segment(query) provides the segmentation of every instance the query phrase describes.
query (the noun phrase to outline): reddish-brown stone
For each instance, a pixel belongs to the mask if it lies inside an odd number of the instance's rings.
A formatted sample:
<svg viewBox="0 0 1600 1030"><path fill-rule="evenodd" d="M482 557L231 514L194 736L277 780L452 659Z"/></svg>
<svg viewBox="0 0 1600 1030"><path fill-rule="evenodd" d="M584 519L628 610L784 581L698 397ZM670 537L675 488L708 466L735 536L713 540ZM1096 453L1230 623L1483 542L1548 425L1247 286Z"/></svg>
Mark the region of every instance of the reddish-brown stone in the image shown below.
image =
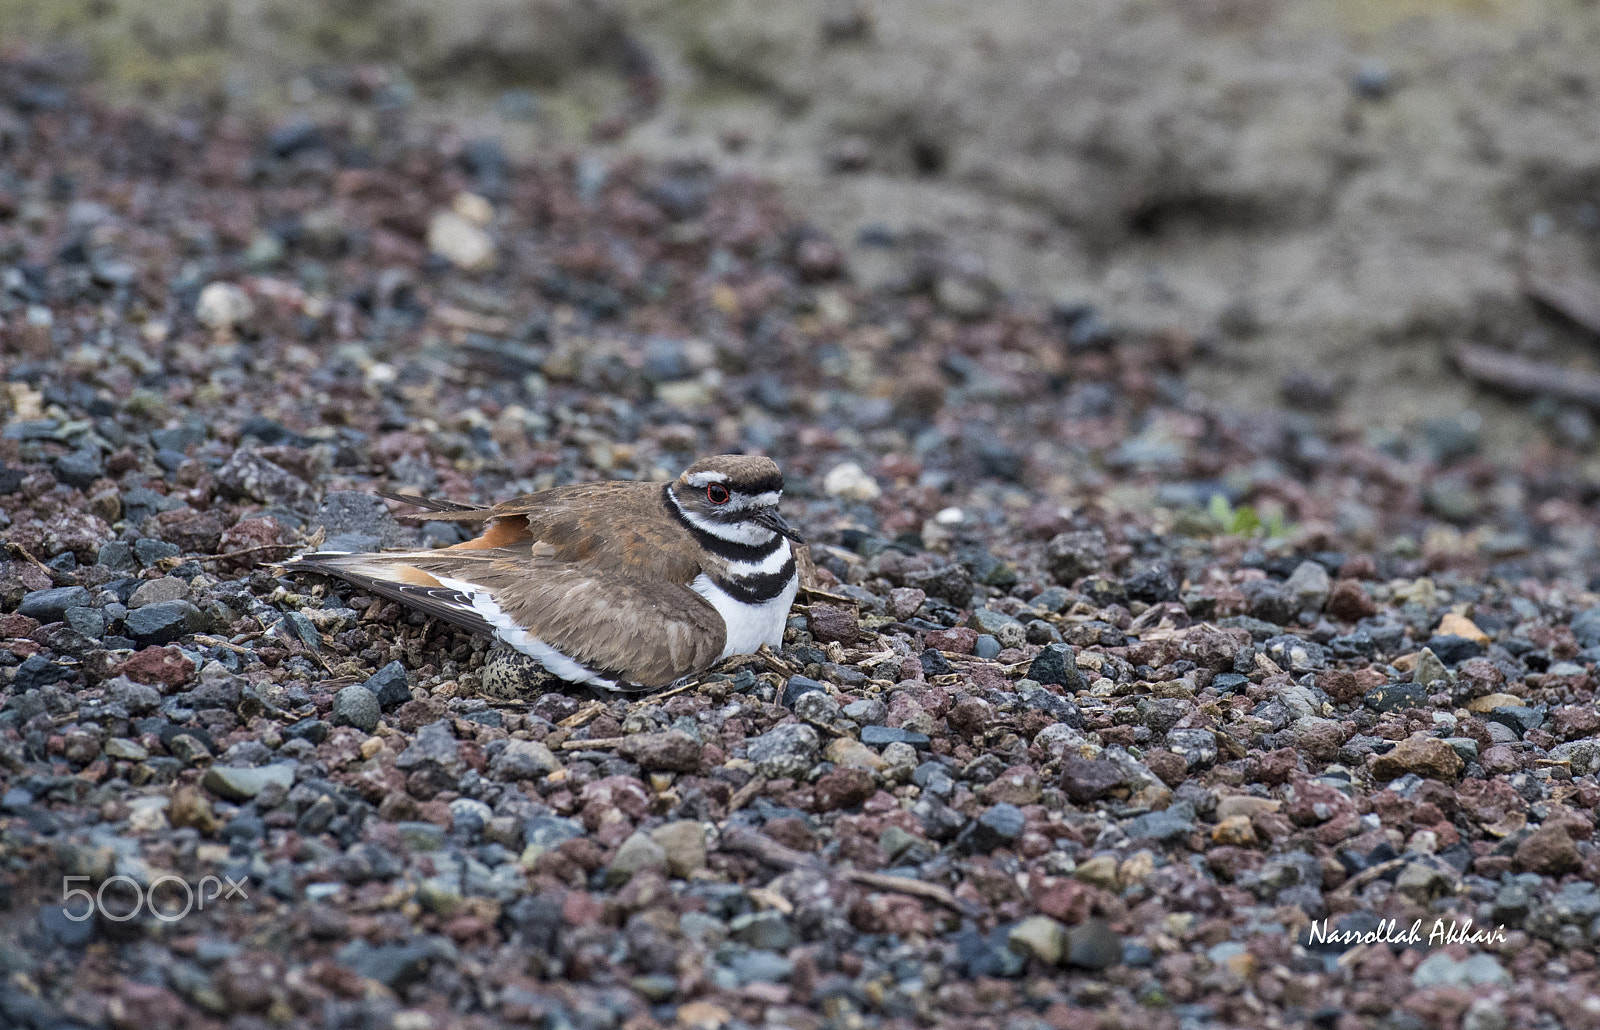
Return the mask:
<svg viewBox="0 0 1600 1030"><path fill-rule="evenodd" d="M1523 762L1522 755L1506 744L1497 744L1488 748L1481 753L1479 760L1484 769L1492 775L1508 775L1521 769Z"/></svg>
<svg viewBox="0 0 1600 1030"><path fill-rule="evenodd" d="M1271 785L1278 785L1288 781L1298 766L1298 753L1292 748L1282 748L1252 757L1247 761L1246 774L1247 778Z"/></svg>
<svg viewBox="0 0 1600 1030"><path fill-rule="evenodd" d="M930 631L925 638L926 647L936 650L964 654L971 654L976 644L978 633L969 627L955 627L949 629Z"/></svg>
<svg viewBox="0 0 1600 1030"><path fill-rule="evenodd" d="M855 609L851 607L821 604L812 604L808 617L808 626L815 640L825 643L836 642L847 645L856 642L860 633L859 621Z"/></svg>
<svg viewBox="0 0 1600 1030"><path fill-rule="evenodd" d="M1069 925L1079 923L1088 918L1091 913L1097 889L1081 881L1073 879L1063 879L1046 889L1036 898L1035 904L1040 912Z"/></svg>
<svg viewBox="0 0 1600 1030"><path fill-rule="evenodd" d="M1098 800L1123 783L1124 775L1120 767L1106 759L1086 759L1074 756L1065 760L1062 765L1060 787L1075 804L1086 804Z"/></svg>
<svg viewBox="0 0 1600 1030"><path fill-rule="evenodd" d="M176 688L186 683L195 671L194 663L175 646L146 647L111 669L113 676L125 676L137 682L149 684L162 684L170 688Z"/></svg>
<svg viewBox="0 0 1600 1030"><path fill-rule="evenodd" d="M1518 845L1514 857L1518 869L1543 875L1558 876L1577 868L1582 861L1576 847L1564 826L1544 826L1536 830Z"/></svg>
<svg viewBox="0 0 1600 1030"><path fill-rule="evenodd" d="M1300 826L1319 825L1344 812L1354 810L1349 798L1336 788L1324 783L1305 778L1297 778L1294 785L1294 795L1285 808L1285 813L1289 820Z"/></svg>
<svg viewBox="0 0 1600 1030"><path fill-rule="evenodd" d="M1341 620L1353 622L1376 614L1378 609L1376 604L1359 583L1351 579L1339 579L1333 585L1324 607L1328 613Z"/></svg>
<svg viewBox="0 0 1600 1030"><path fill-rule="evenodd" d="M231 560L237 566L246 568L287 557L291 549L285 542L287 534L283 527L271 516L242 520L223 532L218 543L220 553L237 555Z"/></svg>
<svg viewBox="0 0 1600 1030"><path fill-rule="evenodd" d="M837 767L821 777L815 784L815 803L818 811L823 812L858 806L872 796L876 789L875 781L871 773L863 769L847 767Z"/></svg>
<svg viewBox="0 0 1600 1030"><path fill-rule="evenodd" d="M1175 788L1188 777L1188 765L1186 760L1172 751L1161 749L1155 749L1145 754L1144 759L1146 766L1168 786Z"/></svg>
<svg viewBox="0 0 1600 1030"><path fill-rule="evenodd" d="M1376 563L1372 556L1363 554L1349 556L1340 568L1338 580L1373 580L1378 578Z"/></svg>
<svg viewBox="0 0 1600 1030"><path fill-rule="evenodd" d="M28 616L15 613L0 615L0 638L25 638L31 635L40 625L39 621Z"/></svg>
<svg viewBox="0 0 1600 1030"><path fill-rule="evenodd" d="M803 819L793 816L788 816L768 821L762 828L766 835L778 843L799 851L815 851L818 846L818 841L814 833Z"/></svg>
<svg viewBox="0 0 1600 1030"><path fill-rule="evenodd" d="M1594 736L1600 733L1600 710L1592 705L1574 705L1558 708L1552 713L1551 724L1553 734L1560 740L1567 741Z"/></svg>
<svg viewBox="0 0 1600 1030"><path fill-rule="evenodd" d="M947 717L950 728L955 732L969 738L978 736L993 725L995 714L993 706L980 698L968 697L953 705Z"/></svg>
<svg viewBox="0 0 1600 1030"><path fill-rule="evenodd" d="M1339 669L1326 672L1318 678L1317 685L1328 694L1335 703L1349 703L1361 699L1367 691L1386 682L1386 678L1375 670L1366 669L1358 670Z"/></svg>
<svg viewBox="0 0 1600 1030"><path fill-rule="evenodd" d="M1020 807L1036 804L1041 797L1042 789L1039 775L1031 766L1019 765L1008 769L982 788L980 796L992 803L1009 803Z"/></svg>
<svg viewBox="0 0 1600 1030"><path fill-rule="evenodd" d="M1296 738L1296 747L1305 754L1308 759L1320 762L1330 762L1336 759L1340 748L1348 737L1341 724L1327 719L1316 724Z"/></svg>
<svg viewBox="0 0 1600 1030"><path fill-rule="evenodd" d="M1179 657L1215 671L1222 671L1231 668L1237 651L1251 641L1248 632L1241 630L1226 630L1207 626L1192 628L1184 638L1178 650Z"/></svg>
<svg viewBox="0 0 1600 1030"><path fill-rule="evenodd" d="M180 508L158 513L145 520L144 529L147 534L176 545L184 552L216 553L223 533L228 527L228 519L220 512L215 510L202 512L189 508Z"/></svg>

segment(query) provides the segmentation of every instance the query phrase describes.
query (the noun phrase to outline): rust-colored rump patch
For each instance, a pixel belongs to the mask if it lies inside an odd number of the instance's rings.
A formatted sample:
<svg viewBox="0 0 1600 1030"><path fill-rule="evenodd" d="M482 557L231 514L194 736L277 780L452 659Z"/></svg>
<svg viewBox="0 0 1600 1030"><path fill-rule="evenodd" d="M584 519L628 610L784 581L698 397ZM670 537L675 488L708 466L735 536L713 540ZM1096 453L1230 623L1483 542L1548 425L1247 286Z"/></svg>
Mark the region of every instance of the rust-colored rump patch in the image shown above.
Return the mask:
<svg viewBox="0 0 1600 1030"><path fill-rule="evenodd" d="M529 539L531 535L527 527L527 520L525 516L513 516L497 520L481 535L468 541L445 548L443 550L473 550L506 547Z"/></svg>

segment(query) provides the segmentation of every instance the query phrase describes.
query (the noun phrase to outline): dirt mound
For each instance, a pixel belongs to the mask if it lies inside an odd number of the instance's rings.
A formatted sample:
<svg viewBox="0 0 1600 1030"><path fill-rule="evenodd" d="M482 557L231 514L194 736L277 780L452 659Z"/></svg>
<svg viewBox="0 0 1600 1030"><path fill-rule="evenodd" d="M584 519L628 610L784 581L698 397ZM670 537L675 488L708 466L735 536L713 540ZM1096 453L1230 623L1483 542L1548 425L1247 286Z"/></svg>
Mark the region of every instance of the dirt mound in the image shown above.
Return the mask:
<svg viewBox="0 0 1600 1030"><path fill-rule="evenodd" d="M1526 299L1522 278L1529 263L1588 273L1593 266L1600 153L1591 118L1600 17L1593 9L1531 2L1296 5L1278 0L962 4L921 0L807 0L775 6L750 0L478 1L448 5L278 3L265 8L136 0L68 16L49 4L11 4L0 22L12 38L62 37L90 56L107 82L244 109L310 106L358 93L452 117L466 131L495 131L524 154L595 135L620 148L753 170L782 182L789 200L845 246L847 266L861 285L929 290L954 311L973 310L1004 290L1099 310L1109 322L1140 328L1178 326L1215 342L1197 384L1218 398L1257 405L1308 379L1349 424L1389 429L1470 406L1480 411L1491 446L1504 454L1552 420L1581 443L1594 434L1587 416L1482 397L1448 366L1448 351L1460 339L1520 350L1558 367L1594 368L1593 339Z"/></svg>

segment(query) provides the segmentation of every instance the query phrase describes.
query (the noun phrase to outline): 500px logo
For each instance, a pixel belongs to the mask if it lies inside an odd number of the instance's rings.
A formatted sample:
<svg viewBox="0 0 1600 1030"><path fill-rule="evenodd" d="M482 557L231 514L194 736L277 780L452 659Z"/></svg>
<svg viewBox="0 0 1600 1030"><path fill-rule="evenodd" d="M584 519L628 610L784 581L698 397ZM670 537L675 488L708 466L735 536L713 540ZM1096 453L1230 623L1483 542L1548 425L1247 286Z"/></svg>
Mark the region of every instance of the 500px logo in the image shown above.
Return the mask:
<svg viewBox="0 0 1600 1030"><path fill-rule="evenodd" d="M134 918L145 906L156 919L166 922L174 922L187 916L191 910L202 911L208 903L235 898L249 900L245 888L248 877L235 880L230 877L204 876L195 887L176 875L165 874L152 881L147 890L129 876L118 874L105 879L94 894L82 886L73 886L74 881L91 881L91 876L63 876L62 912L67 919L78 922L87 920L96 914L114 922L122 922ZM108 906L108 889L120 882L133 890L130 905L126 888L112 889ZM81 912L74 912L72 906L80 900L84 906ZM183 903L181 909L176 906L180 899Z"/></svg>

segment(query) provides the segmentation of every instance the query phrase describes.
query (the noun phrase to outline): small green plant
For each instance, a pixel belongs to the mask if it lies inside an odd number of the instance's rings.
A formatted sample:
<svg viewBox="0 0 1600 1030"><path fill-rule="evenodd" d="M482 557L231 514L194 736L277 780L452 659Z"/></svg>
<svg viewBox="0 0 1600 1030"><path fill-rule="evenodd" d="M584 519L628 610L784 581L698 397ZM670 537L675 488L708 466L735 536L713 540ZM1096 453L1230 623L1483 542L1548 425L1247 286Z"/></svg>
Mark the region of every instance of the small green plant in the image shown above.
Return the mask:
<svg viewBox="0 0 1600 1030"><path fill-rule="evenodd" d="M1287 536L1290 528L1285 521L1281 509L1268 509L1264 519L1251 505L1241 505L1236 508L1220 493L1211 496L1207 511L1223 534L1249 537L1262 536L1270 539Z"/></svg>

